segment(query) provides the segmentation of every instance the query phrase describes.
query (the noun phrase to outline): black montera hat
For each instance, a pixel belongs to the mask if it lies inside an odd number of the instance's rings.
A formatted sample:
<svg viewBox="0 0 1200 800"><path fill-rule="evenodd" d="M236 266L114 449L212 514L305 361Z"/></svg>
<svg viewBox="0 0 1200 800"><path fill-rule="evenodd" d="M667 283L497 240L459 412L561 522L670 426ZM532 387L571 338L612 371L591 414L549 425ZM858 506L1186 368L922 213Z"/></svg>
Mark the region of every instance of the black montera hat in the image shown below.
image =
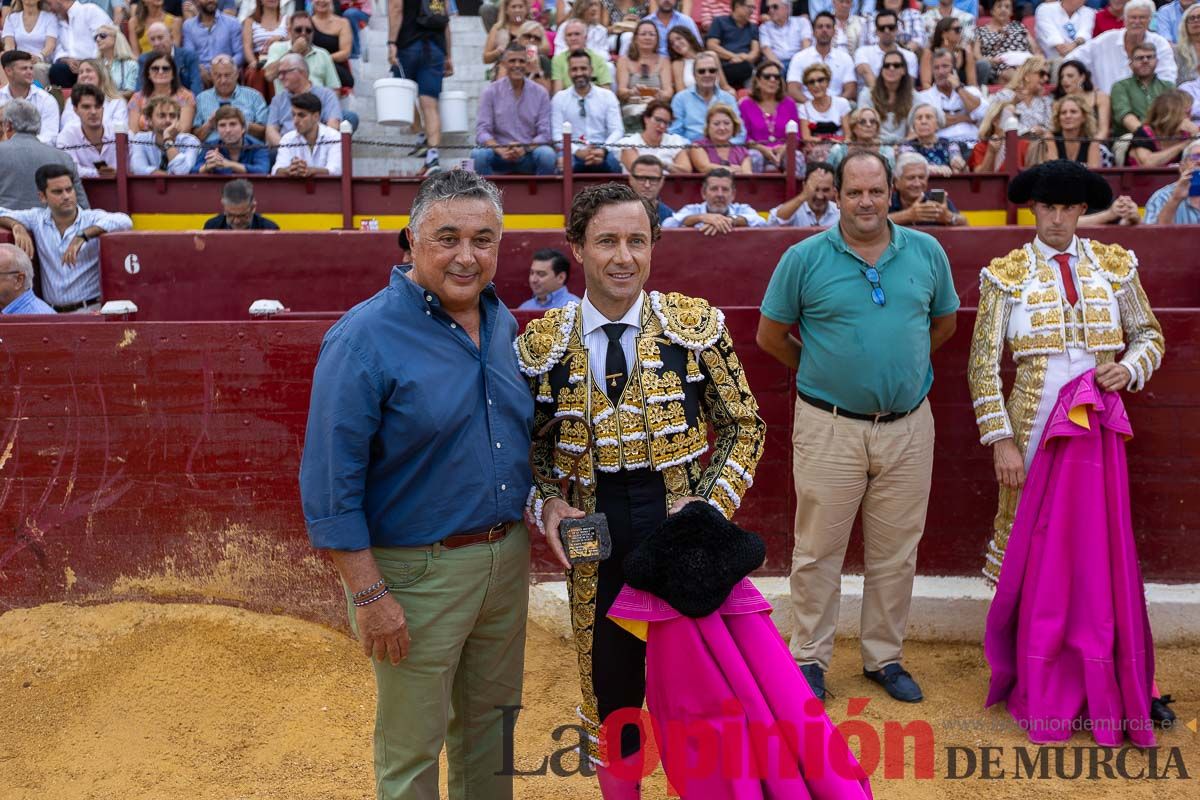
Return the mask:
<svg viewBox="0 0 1200 800"><path fill-rule="evenodd" d="M1063 160L1051 160L1019 173L1010 183L1007 196L1012 203L1021 204L1036 201L1052 205L1060 204L1067 205L1086 203L1089 209L1107 209L1113 201L1112 191L1105 179L1078 162Z"/></svg>
<svg viewBox="0 0 1200 800"><path fill-rule="evenodd" d="M684 616L699 618L715 613L738 582L762 565L766 554L764 543L759 537L736 526L707 502L694 501L666 519L663 524L626 556L623 562L626 581L631 587L649 592L665 601Z"/></svg>

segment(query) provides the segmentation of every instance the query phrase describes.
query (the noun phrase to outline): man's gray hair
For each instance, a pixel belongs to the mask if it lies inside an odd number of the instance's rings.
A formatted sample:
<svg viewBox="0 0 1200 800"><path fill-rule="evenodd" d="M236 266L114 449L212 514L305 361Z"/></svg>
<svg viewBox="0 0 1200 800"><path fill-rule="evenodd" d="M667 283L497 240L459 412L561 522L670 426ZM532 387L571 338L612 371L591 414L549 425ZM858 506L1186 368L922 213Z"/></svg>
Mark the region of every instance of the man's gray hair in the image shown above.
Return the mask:
<svg viewBox="0 0 1200 800"><path fill-rule="evenodd" d="M289 68L298 68L302 70L306 76L309 74L309 68L307 63L301 55L294 53L288 53L279 60L280 69Z"/></svg>
<svg viewBox="0 0 1200 800"><path fill-rule="evenodd" d="M210 68L222 64L226 64L232 67L236 70L237 66L233 58L229 55L222 53L212 56L210 64Z"/></svg>
<svg viewBox="0 0 1200 800"><path fill-rule="evenodd" d="M920 165L928 177L929 171L929 164L926 158L919 153L913 152L904 152L897 158L896 165L895 174L897 178L902 175L906 167L912 165Z"/></svg>
<svg viewBox="0 0 1200 800"><path fill-rule="evenodd" d="M1156 6L1153 0L1129 0L1123 10L1123 19L1127 19L1131 11L1140 9L1150 13L1152 20L1156 12Z"/></svg>
<svg viewBox="0 0 1200 800"><path fill-rule="evenodd" d="M237 205L253 202L254 198L254 192L252 183L245 179L237 179L227 182L222 188L221 199L224 204Z"/></svg>
<svg viewBox="0 0 1200 800"><path fill-rule="evenodd" d="M12 269L18 270L24 274L25 278L25 286L27 289L32 287L33 283L34 271L32 263L30 259L20 248L13 244L0 244L0 255L7 254L9 263Z"/></svg>
<svg viewBox="0 0 1200 800"><path fill-rule="evenodd" d="M14 99L2 108L3 122L11 126L15 133L38 134L41 128L41 116L36 106L25 100Z"/></svg>
<svg viewBox="0 0 1200 800"><path fill-rule="evenodd" d="M571 27L582 26L586 32L587 24L583 20L577 17L571 17L562 25L562 33L565 34Z"/></svg>
<svg viewBox="0 0 1200 800"><path fill-rule="evenodd" d="M435 175L423 181L414 200L410 214L409 226L414 232L418 231L422 220L432 206L439 203L462 199L474 199L490 201L498 215L503 221L503 211L501 193L496 185L473 172L460 169L452 169Z"/></svg>
<svg viewBox="0 0 1200 800"><path fill-rule="evenodd" d="M1193 139L1183 150L1180 156L1180 161L1179 163L1181 172L1187 165L1189 158L1193 152L1200 156L1200 139Z"/></svg>

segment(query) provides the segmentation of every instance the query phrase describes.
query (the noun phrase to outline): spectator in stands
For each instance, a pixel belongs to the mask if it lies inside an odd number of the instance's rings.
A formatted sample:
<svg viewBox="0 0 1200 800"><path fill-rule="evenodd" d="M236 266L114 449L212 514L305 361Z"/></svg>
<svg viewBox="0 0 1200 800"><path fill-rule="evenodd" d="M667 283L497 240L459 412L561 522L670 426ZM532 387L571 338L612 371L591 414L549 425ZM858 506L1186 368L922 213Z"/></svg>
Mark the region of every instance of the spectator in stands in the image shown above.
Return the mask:
<svg viewBox="0 0 1200 800"><path fill-rule="evenodd" d="M1014 18L1014 0L995 0L991 9L991 16L986 24L977 27L974 49L979 85L989 84L1011 67L1003 57L1010 53L1022 54L1032 52L1028 30L1019 20L1019 16Z"/></svg>
<svg viewBox="0 0 1200 800"><path fill-rule="evenodd" d="M644 20L637 23L633 33L633 38L626 55L619 56L617 68L616 94L622 105L621 112L624 119L635 121L640 117L648 102L655 99L669 103L674 93L673 78L670 59L658 52L658 29L652 22Z"/></svg>
<svg viewBox="0 0 1200 800"><path fill-rule="evenodd" d="M1191 96L1177 90L1172 90L1164 93L1152 101L1146 115L1145 122L1134 134L1127 153L1125 166L1146 166L1157 167L1176 163L1189 143L1188 139L1200 135L1200 129L1190 118Z"/></svg>
<svg viewBox="0 0 1200 800"><path fill-rule="evenodd" d="M645 156L657 159L665 171L673 173L693 172L689 152L689 142L681 136L667 132L673 120L671 108L668 104L655 99L648 104L642 114L642 131L622 137L615 144L624 146L619 150L619 157L625 169L630 170L637 159Z"/></svg>
<svg viewBox="0 0 1200 800"><path fill-rule="evenodd" d="M546 42L546 32L541 24L533 20L526 20L519 30L518 42L527 48L527 55L536 51L536 69L533 60L527 59L528 64L527 79L537 82L549 93L553 93L552 70L551 59L541 52ZM502 62L497 62L495 74L497 80L506 77ZM533 51L529 50L530 46L536 49Z"/></svg>
<svg viewBox="0 0 1200 800"><path fill-rule="evenodd" d="M489 84L481 94L476 126L476 142L478 146L472 153L476 172L482 175L501 174L554 174L556 158L551 125L552 112L550 98L541 86L526 79L527 52L519 43L512 42L505 52L503 62L508 77Z"/></svg>
<svg viewBox="0 0 1200 800"><path fill-rule="evenodd" d="M98 59L89 59L80 62L77 85L88 84L99 89L104 100L103 107L104 123L115 128L118 124L128 128L128 103L113 82L109 72L105 70ZM66 102L61 116L60 130L65 130L78 121L75 108L71 102Z"/></svg>
<svg viewBox="0 0 1200 800"><path fill-rule="evenodd" d="M799 194L769 211L767 226L808 227L827 228L837 224L840 217L840 211L835 201L834 177L835 167L825 162L814 162L809 164L803 188Z"/></svg>
<svg viewBox="0 0 1200 800"><path fill-rule="evenodd" d="M922 102L915 104L909 116L908 126L913 135L901 146L901 152L915 152L923 156L932 174L940 177L944 177L966 170L966 162L960 144L939 135L940 131L946 128L945 116L938 106Z"/></svg>
<svg viewBox="0 0 1200 800"><path fill-rule="evenodd" d="M585 39L584 48L599 53L606 53L610 52L609 41L609 34L604 17L605 9L598 0L576 0L570 7L569 15L560 23L554 44L554 55L573 51L567 49L567 43L562 34L566 22L572 19L578 20L585 26Z"/></svg>
<svg viewBox="0 0 1200 800"><path fill-rule="evenodd" d="M659 54L668 56L668 49L670 41L670 33L677 28L682 28L691 34L697 53L701 49L700 44L701 35L694 20L686 13L679 13L676 0L658 0L656 9L654 3L649 4L651 13L644 18L654 23L659 33ZM676 80L675 87L682 87L682 83Z"/></svg>
<svg viewBox="0 0 1200 800"><path fill-rule="evenodd" d="M1057 2L1042 2L1037 8L1035 14L1035 37L1042 54L1048 59L1053 60L1063 58L1092 39L1095 17L1095 9L1086 6L1084 0L1061 0Z"/></svg>
<svg viewBox="0 0 1200 800"><path fill-rule="evenodd" d="M342 88L348 90L354 88L355 82L350 65L350 60L354 37L351 31L351 23L334 13L334 0L310 0L312 13L311 20L313 27L312 44L329 52Z"/></svg>
<svg viewBox="0 0 1200 800"><path fill-rule="evenodd" d="M1084 64L1077 60L1069 60L1060 65L1058 73L1058 83L1052 96L1056 100L1068 95L1080 96L1086 102L1088 112L1093 121L1096 141L1108 141L1112 117L1112 109L1110 96L1095 89L1092 83L1090 72Z"/></svg>
<svg viewBox="0 0 1200 800"><path fill-rule="evenodd" d="M707 236L726 234L736 228L745 227L762 227L767 223L750 205L735 202L734 174L726 168L719 167L708 172L702 184L703 202L686 205L661 224L665 228L695 228Z"/></svg>
<svg viewBox="0 0 1200 800"><path fill-rule="evenodd" d="M606 142L620 138L624 131L619 100L610 90L593 85L590 56L586 50L578 50L568 54L568 67L573 86L557 93L551 101L551 130L560 161L564 156L561 150L564 122L571 124L571 139L572 169L577 172L618 173L622 171L620 162L615 154L603 146Z"/></svg>
<svg viewBox="0 0 1200 800"><path fill-rule="evenodd" d="M885 55L877 79L871 88L864 86L860 92L859 108L872 108L879 112L882 122L880 137L884 143L895 144L909 137L908 118L914 102L915 91L914 82L901 55L893 52Z"/></svg>
<svg viewBox="0 0 1200 800"><path fill-rule="evenodd" d="M224 55L232 58L237 68L241 68L245 62L242 46L241 26L234 17L217 11L217 0L194 0L199 14L184 21L182 26L184 46L196 53L200 69L201 79L205 87L212 86L211 64L215 56Z"/></svg>
<svg viewBox="0 0 1200 800"><path fill-rule="evenodd" d="M321 123L322 105L320 100L312 93L303 93L291 97L293 129L281 137L275 163L272 174L294 177L308 177L321 175L340 176L342 168L341 138L339 132Z"/></svg>
<svg viewBox="0 0 1200 800"><path fill-rule="evenodd" d="M12 209L37 208L40 204L39 194L35 190L35 173L41 167L47 165L61 166L73 175L80 204L87 208L87 198L70 157L63 152L40 141L37 136L40 129L40 116L36 107L24 100L13 100L0 110L0 148L0 207Z"/></svg>
<svg viewBox="0 0 1200 800"><path fill-rule="evenodd" d="M1200 4L1194 4L1185 11L1177 32L1177 42L1174 49L1177 68L1177 82L1181 87L1200 78L1200 18Z"/></svg>
<svg viewBox="0 0 1200 800"><path fill-rule="evenodd" d="M707 121L708 110L712 106L719 103L734 109L737 101L731 93L725 91L718 86L718 79L721 72L719 59L716 54L706 51L697 55L694 70L696 82L694 88L677 92L672 100L672 110L675 117L670 132L683 136L693 143L703 137ZM736 137L735 142L740 143L742 137Z"/></svg>
<svg viewBox="0 0 1200 800"><path fill-rule="evenodd" d="M79 64L83 59L94 58L98 54L95 36L102 26L111 25L113 21L99 6L74 0L47 0L49 9L60 19L58 48L55 55L56 59L49 72L50 82L56 86L70 89L75 83Z"/></svg>
<svg viewBox="0 0 1200 800"><path fill-rule="evenodd" d="M833 42L834 46L852 55L860 45L865 20L860 16L852 14L854 7L854 0L833 0L831 9L834 19L835 30Z"/></svg>
<svg viewBox="0 0 1200 800"><path fill-rule="evenodd" d="M783 171L786 155L786 126L793 121L800 129L802 121L795 101L784 93L782 68L777 62L764 60L757 66L750 94L739 102L739 111L746 128L745 138L749 148L754 172ZM798 147L796 151L797 173L804 175L803 149Z"/></svg>
<svg viewBox="0 0 1200 800"><path fill-rule="evenodd" d="M145 110L148 101L156 97L171 97L181 109L181 130L190 132L195 118L195 96L186 88L181 85L178 71L171 56L154 53L145 61L143 67L142 88L129 100L129 128L132 133L150 130L151 124L149 115ZM150 87L148 92L145 87Z"/></svg>
<svg viewBox="0 0 1200 800"><path fill-rule="evenodd" d="M875 15L875 26L877 38L877 44L859 47L854 54L855 69L859 85L868 88L872 87L884 64L888 54L893 54L902 58L909 76L915 81L918 75L918 57L909 50L900 48L896 41L896 33L898 26L898 16L893 12L885 10Z"/></svg>
<svg viewBox="0 0 1200 800"><path fill-rule="evenodd" d="M117 158L114 127L104 116L107 106L106 99L100 89L92 84L80 82L71 92L70 105L74 112L74 120L61 131L56 145L73 160L81 177L109 177L116 174Z"/></svg>
<svg viewBox="0 0 1200 800"><path fill-rule="evenodd" d="M791 16L791 3L787 0L765 0L769 18L759 26L759 37L763 59L774 63L779 67L781 74L786 75L792 57L812 44L813 33L811 24L806 15Z"/></svg>
<svg viewBox="0 0 1200 800"><path fill-rule="evenodd" d="M669 56L672 62L673 86L676 92L695 87L694 69L696 57L703 51L703 47L687 28L677 27L668 34ZM719 82L722 89L731 91L722 73Z"/></svg>
<svg viewBox="0 0 1200 800"><path fill-rule="evenodd" d="M96 59L109 75L113 84L123 97L127 101L137 89L140 76L140 66L126 39L115 25L108 24L100 27L94 37L97 47Z"/></svg>
<svg viewBox="0 0 1200 800"><path fill-rule="evenodd" d="M817 62L809 65L804 71L802 81L808 97L798 109L801 125L802 138L807 142L825 142L826 152L830 142L839 141L848 132L847 118L851 111L851 103L843 97L830 95L831 71L825 63ZM816 144L805 144L810 153L814 153Z"/></svg>
<svg viewBox="0 0 1200 800"><path fill-rule="evenodd" d="M59 22L56 16L47 9L43 0L13 0L11 6L5 10L6 15L0 35L1 43L0 51L22 51L30 53L39 63L51 64L58 45Z"/></svg>
<svg viewBox="0 0 1200 800"><path fill-rule="evenodd" d="M533 296L519 305L516 310L532 310L543 311L564 306L571 302L579 302L580 298L570 293L567 284L570 274L570 261L564 254L557 250L547 248L536 251L533 255L529 273L529 283Z"/></svg>
<svg viewBox="0 0 1200 800"><path fill-rule="evenodd" d="M143 54L157 48L149 36L149 29L152 25L161 24L168 30L171 39L175 45L182 45L182 14L173 14L164 10L164 0L138 0L135 13L130 21L128 40L135 53Z"/></svg>
<svg viewBox="0 0 1200 800"><path fill-rule="evenodd" d="M557 93L570 83L567 65L568 53L584 48L592 59L593 79L597 85L607 88L612 87L612 77L608 61L604 54L586 47L586 26L580 19L572 18L562 25L559 36L571 47L569 51L560 52L552 58L552 69L553 89Z"/></svg>
<svg viewBox="0 0 1200 800"><path fill-rule="evenodd" d="M240 178L225 183L221 192L221 201L222 213L208 219L203 226L205 230L278 230L279 226L273 221L257 213L257 206L252 183L245 179Z"/></svg>
<svg viewBox="0 0 1200 800"><path fill-rule="evenodd" d="M933 85L928 89L916 95L915 102L932 104L944 114L945 124L938 132L938 136L961 143L968 147L972 146L978 137L978 126L983 117L987 106L979 89L961 83L959 73L955 70L951 54L945 50L937 50L932 54L931 63Z"/></svg>
<svg viewBox="0 0 1200 800"><path fill-rule="evenodd" d="M1132 75L1116 82L1112 85L1111 109L1119 133L1133 132L1141 127L1153 100L1164 93L1174 90L1173 84L1157 77L1157 55L1153 45L1144 42L1135 46L1129 60Z"/></svg>
<svg viewBox="0 0 1200 800"><path fill-rule="evenodd" d="M834 145L828 154L828 162L836 168L851 150L867 150L879 154L891 168L895 161L895 151L892 145L882 143L880 131L880 115L874 108L863 106L850 113L847 118L848 140Z"/></svg>
<svg viewBox="0 0 1200 800"><path fill-rule="evenodd" d="M1084 47L1079 50L1078 58L1092 69L1094 82L1098 90L1111 94L1116 83L1132 74L1133 59L1138 56L1133 51L1144 44L1154 49L1157 65L1156 70L1158 77L1173 84L1177 75L1173 49L1168 40L1148 30L1154 8L1152 0L1129 0L1124 9L1125 25L1123 29L1109 31L1093 39Z"/></svg>
<svg viewBox="0 0 1200 800"><path fill-rule="evenodd" d="M36 251L39 263L42 297L59 313L85 313L99 307L101 299L98 238L106 233L132 230L132 222L127 215L80 207L76 189L78 182L73 165L43 164L33 175L40 203L22 211L0 206L0 227L11 230L14 244L31 258Z"/></svg>
<svg viewBox="0 0 1200 800"><path fill-rule="evenodd" d="M973 172L988 172L1003 171L1007 155L1005 150L1006 144L1006 133L1001 126L1001 122L1009 113L1003 103L992 103L987 108L979 128L979 138L967 160L968 168ZM1018 167L1023 165L1025 155L1031 142L1028 137L1018 139Z"/></svg>
<svg viewBox="0 0 1200 800"><path fill-rule="evenodd" d="M1014 72L1005 89L991 96L992 105L998 104L1005 111L1000 124L1002 128L1006 119L1015 118L1018 124L1017 130L1019 134L1035 133L1038 137L1048 129L1052 103L1051 98L1045 94L1045 84L1050 76L1046 60L1040 56L1034 55L1028 59Z"/></svg>
<svg viewBox="0 0 1200 800"><path fill-rule="evenodd" d="M708 50L718 54L726 80L734 88L742 88L751 76L754 64L759 60L761 53L758 37L758 26L750 22L751 10L751 0L731 0L731 15L714 18L708 30L705 42Z"/></svg>
<svg viewBox="0 0 1200 800"><path fill-rule="evenodd" d="M960 83L973 87L987 83L990 78L990 72L981 80L978 73L973 49L963 45L961 35L961 23L951 19L942 19L935 28L930 47L921 54L920 69L921 86L930 87L933 82L932 58L934 53L945 51L950 55L952 67ZM985 63L984 68L990 69Z"/></svg>
<svg viewBox="0 0 1200 800"><path fill-rule="evenodd" d="M642 8L637 4L637 0L605 0L600 5L608 19L608 50L620 56L625 55L633 40L637 25L641 20Z"/></svg>
<svg viewBox="0 0 1200 800"><path fill-rule="evenodd" d="M38 110L41 122L41 128L37 137L44 143L53 145L60 129L60 113L57 101L48 93L34 84L34 59L31 54L20 50L10 50L0 55L0 64L7 79L7 85L0 89L0 109L15 98L29 102Z"/></svg>
<svg viewBox="0 0 1200 800"><path fill-rule="evenodd" d="M30 257L14 244L0 244L0 315L16 315L55 314L54 309L35 295L33 291L34 270Z"/></svg>
<svg viewBox="0 0 1200 800"><path fill-rule="evenodd" d="M694 169L698 172L707 173L717 167L724 167L733 173L749 174L753 171L749 149L743 145L731 142L734 137L742 138L741 124L736 111L732 107L721 104L715 104L708 109L704 137L694 143L690 154Z"/></svg>
<svg viewBox="0 0 1200 800"><path fill-rule="evenodd" d="M1101 143L1095 139L1092 117L1088 111L1086 102L1081 96L1069 95L1054 102L1050 129L1031 150L1025 162L1026 167L1038 164L1044 161L1061 159L1077 161L1093 169L1102 166Z"/></svg>
<svg viewBox="0 0 1200 800"><path fill-rule="evenodd" d="M1129 195L1120 195L1107 209L1083 215L1079 219L1080 226L1113 224L1131 226L1141 224L1142 220L1138 205Z"/></svg>
<svg viewBox="0 0 1200 800"><path fill-rule="evenodd" d="M1097 10L1093 27L1093 36L1097 36L1110 30L1118 29L1124 26L1123 10L1127 0L1110 0L1107 5Z"/></svg>
<svg viewBox="0 0 1200 800"><path fill-rule="evenodd" d="M527 0L505 0L499 6L499 11L496 22L489 31L483 50L482 59L485 64L493 64L501 61L505 50L511 42L518 40L522 26L529 20L529 8ZM544 42L538 49L544 55L552 55L548 43Z"/></svg>
<svg viewBox="0 0 1200 800"><path fill-rule="evenodd" d="M635 159L629 169L629 184L637 194L657 206L660 226L676 212L660 200L660 194L665 182L665 173L662 161L653 155L641 155Z"/></svg>
<svg viewBox="0 0 1200 800"><path fill-rule="evenodd" d="M974 14L956 7L955 0L938 0L935 6L925 12L923 16L927 41L932 42L937 25L944 19L951 18L959 22L962 29L961 34L963 43L969 47L974 41L976 36L975 30L976 18Z"/></svg>
<svg viewBox="0 0 1200 800"><path fill-rule="evenodd" d="M857 96L858 86L855 75L854 59L848 53L832 44L835 31L833 15L826 12L818 14L813 19L814 44L796 54L790 62L786 77L788 93L800 104L811 97L805 86L804 77L809 66L819 62L829 69L830 78L827 88L829 95L853 101Z"/></svg>
<svg viewBox="0 0 1200 800"><path fill-rule="evenodd" d="M130 172L135 175L163 174L185 175L190 172L200 155L201 143L189 132L190 128L181 122L181 111L179 103L170 96L158 96L150 99L145 108L145 118L149 120L151 130L135 134L130 141Z"/></svg>
<svg viewBox="0 0 1200 800"><path fill-rule="evenodd" d="M202 174L268 174L271 168L269 152L263 141L247 134L245 118L241 110L233 105L220 106L213 116L214 131L213 141L207 143L201 157L197 159L193 171Z"/></svg>
<svg viewBox="0 0 1200 800"><path fill-rule="evenodd" d="M323 48L315 46L312 42L314 29L311 18L306 12L296 11L289 19L288 25L290 38L289 42L277 42L269 48L264 73L266 79L275 83L275 92L282 91L282 81L277 80L282 58L289 53L301 56L308 66L309 78L314 84L334 90L341 88L341 83L329 52Z"/></svg>
<svg viewBox="0 0 1200 800"><path fill-rule="evenodd" d="M1195 5L1196 0L1173 0L1159 7L1156 12L1156 30L1160 35L1169 40L1172 44L1176 43L1184 32L1184 28L1181 24L1185 16L1186 11Z"/></svg>
<svg viewBox="0 0 1200 800"><path fill-rule="evenodd" d="M306 62L298 54L287 54L279 61L279 77L284 86L283 91L276 93L268 109L266 140L271 147L277 147L282 136L293 130L291 103L292 97L306 93L314 95L322 103L321 124L337 130L342 118L342 113L336 94L331 90L313 83L309 79Z"/></svg>
<svg viewBox="0 0 1200 800"><path fill-rule="evenodd" d="M341 14L349 23L352 36L352 43L351 60L360 59L362 52L360 33L360 28L367 29L372 11L372 0L342 0L339 4L341 8Z"/></svg>
<svg viewBox="0 0 1200 800"><path fill-rule="evenodd" d="M929 225L962 226L968 225L965 216L958 212L952 200L946 194L944 202L930 200L929 189L930 165L920 153L906 152L898 156L894 182L894 190L889 210L889 219L897 225Z"/></svg>
<svg viewBox="0 0 1200 800"><path fill-rule="evenodd" d="M219 54L211 61L211 72L213 87L204 91L197 97L194 134L202 141L208 141L215 129L214 113L222 107L230 106L240 110L247 125L247 134L258 139L264 139L268 117L268 107L262 95L255 90L237 83L239 71L233 59L229 55Z"/></svg>
<svg viewBox="0 0 1200 800"><path fill-rule="evenodd" d="M140 75L138 90L145 92L149 84L146 80L146 65L157 55L170 56L177 71L180 84L194 95L199 94L203 89L198 59L194 51L176 44L172 39L169 29L162 23L155 23L150 26L147 36L152 48L142 53L138 60Z"/></svg>
<svg viewBox="0 0 1200 800"><path fill-rule="evenodd" d="M1180 175L1179 179L1157 190L1146 203L1146 224L1155 225L1184 224L1200 225L1200 197L1193 194L1190 190L1193 174L1200 170L1200 140L1193 140L1184 148L1179 164Z"/></svg>
<svg viewBox="0 0 1200 800"><path fill-rule="evenodd" d="M281 0L255 0L253 11L242 22L242 33L243 53L246 60L246 67L243 76L243 84L260 92L269 103L272 98L273 88L271 82L266 79L264 71L270 47L276 43L286 41L288 37L287 16L281 8Z"/></svg>
<svg viewBox="0 0 1200 800"><path fill-rule="evenodd" d="M875 21L876 14L882 11L890 11L898 15L898 29L896 35L898 45L918 55L928 40L922 13L909 5L908 0L883 0L873 9L867 10L863 3L863 26L859 46L878 44Z"/></svg>

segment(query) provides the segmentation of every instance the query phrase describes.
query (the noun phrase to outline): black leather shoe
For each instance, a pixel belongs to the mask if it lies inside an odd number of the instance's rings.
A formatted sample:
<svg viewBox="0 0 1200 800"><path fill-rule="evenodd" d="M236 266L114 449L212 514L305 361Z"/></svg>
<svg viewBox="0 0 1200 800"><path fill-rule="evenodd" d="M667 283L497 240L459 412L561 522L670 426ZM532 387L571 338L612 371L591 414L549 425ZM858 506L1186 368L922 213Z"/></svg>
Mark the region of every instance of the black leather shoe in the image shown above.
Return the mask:
<svg viewBox="0 0 1200 800"><path fill-rule="evenodd" d="M871 672L864 669L863 673L865 677L881 685L892 698L904 702L914 703L923 700L923 695L919 686L912 677L899 663L887 665L880 670Z"/></svg>
<svg viewBox="0 0 1200 800"><path fill-rule="evenodd" d="M825 700L826 692L824 677L824 673L817 663L800 665L800 669L815 697L819 700Z"/></svg>
<svg viewBox="0 0 1200 800"><path fill-rule="evenodd" d="M1173 703L1173 699L1171 695L1167 694L1160 697L1151 697L1150 716L1154 724L1165 729L1173 727L1177 719L1175 714L1168 706Z"/></svg>

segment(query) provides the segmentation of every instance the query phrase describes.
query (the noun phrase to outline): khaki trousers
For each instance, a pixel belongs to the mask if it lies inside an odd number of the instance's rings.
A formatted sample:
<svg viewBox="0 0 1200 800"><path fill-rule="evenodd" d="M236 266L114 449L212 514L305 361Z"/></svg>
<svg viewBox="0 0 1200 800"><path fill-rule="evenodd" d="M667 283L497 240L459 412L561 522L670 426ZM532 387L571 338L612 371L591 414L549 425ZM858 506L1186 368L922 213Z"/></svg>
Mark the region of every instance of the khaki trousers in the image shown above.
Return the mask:
<svg viewBox="0 0 1200 800"><path fill-rule="evenodd" d="M795 407L793 441L793 470L797 499L795 539L790 587L796 627L791 640L792 655L799 664L817 663L825 672L829 670L839 612L841 571L853 523L861 505L865 548L864 590L861 619L861 649L864 668L873 671L902 660L903 638L909 612L918 545L924 527L931 480L934 440L934 423L928 400L906 418L886 423L856 420L818 409L798 398Z"/></svg>
<svg viewBox="0 0 1200 800"><path fill-rule="evenodd" d="M372 552L390 591L404 608L411 638L410 655L397 666L374 660L378 696L374 746L377 800L439 800L439 756L445 744L449 769L448 784L450 800L511 800L513 776L495 774L505 770L503 706L520 706L529 584L529 539L525 526L517 523L504 540L448 550L438 546L414 548L373 548Z"/></svg>

